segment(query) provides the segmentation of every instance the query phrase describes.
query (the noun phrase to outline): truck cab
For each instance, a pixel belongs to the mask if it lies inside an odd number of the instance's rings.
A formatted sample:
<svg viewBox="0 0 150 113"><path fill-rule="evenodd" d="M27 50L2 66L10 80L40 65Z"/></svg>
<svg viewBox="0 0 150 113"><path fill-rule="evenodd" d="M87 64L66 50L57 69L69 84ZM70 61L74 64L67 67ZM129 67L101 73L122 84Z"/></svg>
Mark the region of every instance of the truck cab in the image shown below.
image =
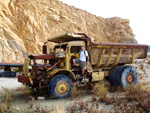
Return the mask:
<svg viewBox="0 0 150 113"><path fill-rule="evenodd" d="M83 41L71 41L69 42L60 44L56 44L54 48L54 52L56 57L61 58L61 57L65 57L65 58L61 63L61 67L63 67L63 69L72 70L76 68L73 66L73 59L79 59L80 55L79 52L81 51L81 47L84 46L85 48L85 42ZM77 67L76 69L80 69L80 67Z"/></svg>

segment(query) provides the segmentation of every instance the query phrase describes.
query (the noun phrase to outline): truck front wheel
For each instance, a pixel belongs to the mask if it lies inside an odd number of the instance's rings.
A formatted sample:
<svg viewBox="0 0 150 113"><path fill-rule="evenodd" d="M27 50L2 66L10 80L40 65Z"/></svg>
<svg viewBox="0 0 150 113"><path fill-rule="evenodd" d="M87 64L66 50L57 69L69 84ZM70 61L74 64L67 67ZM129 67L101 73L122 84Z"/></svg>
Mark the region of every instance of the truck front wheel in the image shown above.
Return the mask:
<svg viewBox="0 0 150 113"><path fill-rule="evenodd" d="M51 80L48 86L48 90L51 96L57 98L63 98L70 97L71 96L71 92L72 82L71 80L68 76L61 74L59 75L58 75Z"/></svg>

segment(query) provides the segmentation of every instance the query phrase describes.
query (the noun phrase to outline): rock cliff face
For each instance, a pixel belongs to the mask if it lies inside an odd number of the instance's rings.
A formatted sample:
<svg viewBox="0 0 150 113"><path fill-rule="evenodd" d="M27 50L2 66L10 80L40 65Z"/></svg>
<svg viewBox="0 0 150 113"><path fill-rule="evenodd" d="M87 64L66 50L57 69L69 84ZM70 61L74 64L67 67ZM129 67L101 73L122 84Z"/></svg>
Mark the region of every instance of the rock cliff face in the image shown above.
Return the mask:
<svg viewBox="0 0 150 113"><path fill-rule="evenodd" d="M42 53L42 47L43 43L51 36L66 32L80 32L85 33L89 36L95 41L99 42L116 43L136 43L132 30L129 25L129 20L123 19L117 17L105 19L101 17L98 17L94 15L84 11L68 5L56 0L1 0L0 3L0 62L23 62L24 57L27 57L28 54L37 54ZM53 43L48 46L52 47Z"/></svg>

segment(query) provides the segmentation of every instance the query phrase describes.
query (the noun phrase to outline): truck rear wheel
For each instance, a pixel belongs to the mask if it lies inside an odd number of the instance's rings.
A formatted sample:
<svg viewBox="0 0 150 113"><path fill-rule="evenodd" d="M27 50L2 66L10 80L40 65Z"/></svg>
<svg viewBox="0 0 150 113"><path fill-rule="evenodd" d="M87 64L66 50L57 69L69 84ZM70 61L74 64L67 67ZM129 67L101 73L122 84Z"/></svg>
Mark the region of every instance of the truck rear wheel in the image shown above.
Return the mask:
<svg viewBox="0 0 150 113"><path fill-rule="evenodd" d="M118 66L114 68L113 68L110 73L109 76L109 80L110 84L115 86L116 84L117 86L118 81L117 80L117 76L118 70L123 66Z"/></svg>
<svg viewBox="0 0 150 113"><path fill-rule="evenodd" d="M119 86L121 86L121 78L122 72L126 66L120 66L120 67L117 72L116 75L116 84Z"/></svg>
<svg viewBox="0 0 150 113"><path fill-rule="evenodd" d="M127 87L129 85L136 84L134 85L138 84L139 80L138 72L137 71L134 67L130 66L125 66L121 67L118 71L117 75L117 79L119 83L118 85L122 85L120 86Z"/></svg>
<svg viewBox="0 0 150 113"><path fill-rule="evenodd" d="M61 74L59 75L58 75L51 80L48 86L48 90L51 96L55 97L56 98L64 98L72 96L71 95L71 91L72 81L71 80L68 76Z"/></svg>

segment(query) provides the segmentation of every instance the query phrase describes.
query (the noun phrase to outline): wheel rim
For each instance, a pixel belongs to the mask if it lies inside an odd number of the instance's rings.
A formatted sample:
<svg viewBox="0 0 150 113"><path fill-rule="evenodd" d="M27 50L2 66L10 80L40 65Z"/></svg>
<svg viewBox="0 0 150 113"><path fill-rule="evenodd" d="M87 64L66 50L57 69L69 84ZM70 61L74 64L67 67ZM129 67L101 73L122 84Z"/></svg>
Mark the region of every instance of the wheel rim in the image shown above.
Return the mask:
<svg viewBox="0 0 150 113"><path fill-rule="evenodd" d="M69 90L69 84L67 82L63 81L62 81L58 83L56 87L56 90L58 94L62 96L66 94L67 94L67 93Z"/></svg>
<svg viewBox="0 0 150 113"><path fill-rule="evenodd" d="M133 73L128 73L127 77L126 78L127 83L129 84L133 84L135 82L135 78Z"/></svg>

